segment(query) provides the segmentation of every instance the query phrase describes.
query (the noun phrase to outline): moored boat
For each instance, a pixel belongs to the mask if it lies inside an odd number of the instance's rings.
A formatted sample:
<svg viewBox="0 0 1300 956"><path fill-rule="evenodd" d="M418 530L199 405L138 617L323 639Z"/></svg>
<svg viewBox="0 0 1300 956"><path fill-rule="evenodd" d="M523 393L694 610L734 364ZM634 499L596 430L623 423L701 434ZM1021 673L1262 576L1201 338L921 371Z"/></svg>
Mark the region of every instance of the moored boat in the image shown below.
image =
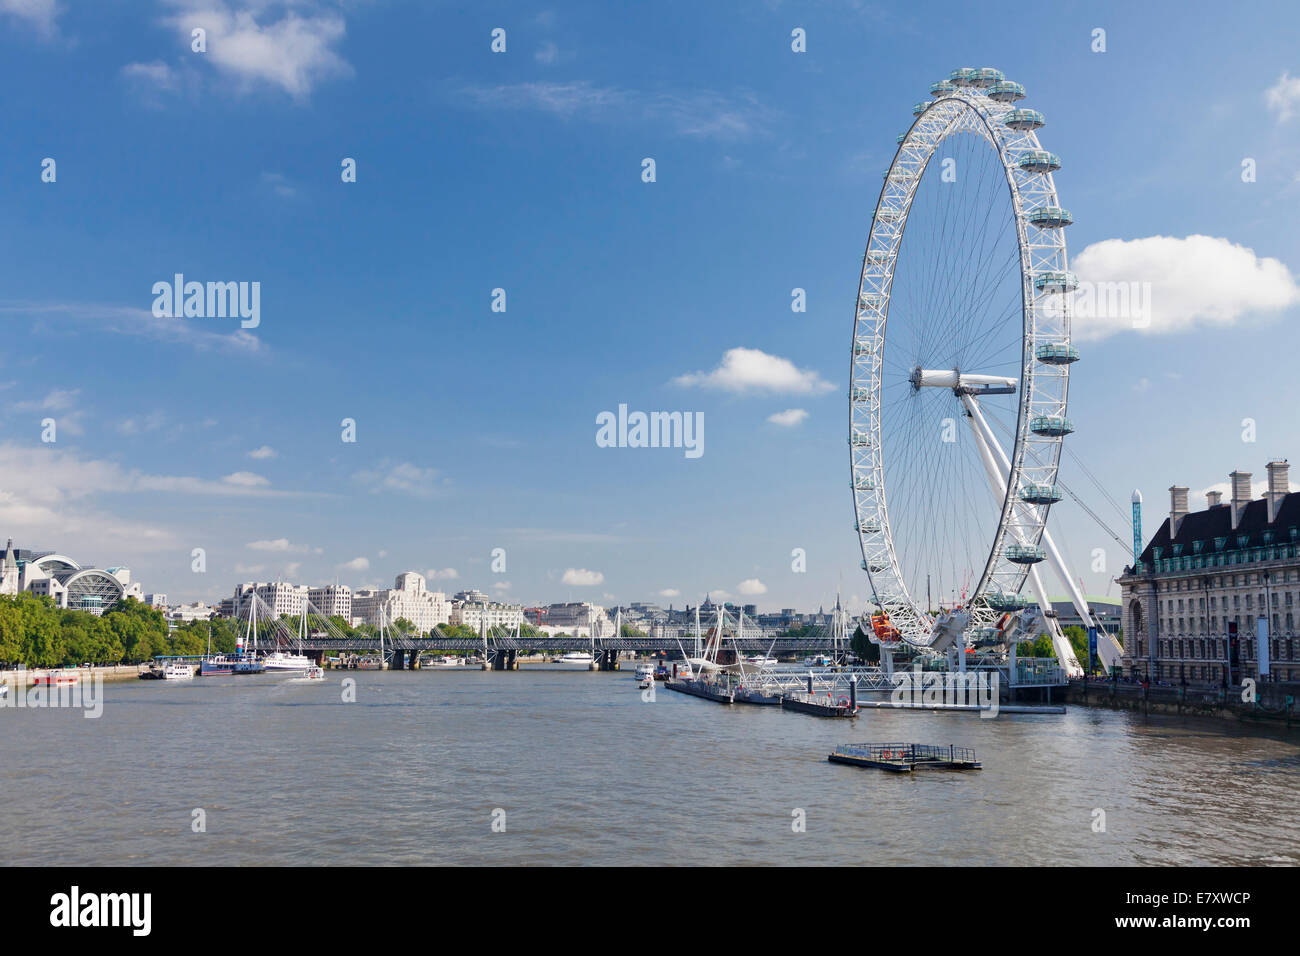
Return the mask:
<svg viewBox="0 0 1300 956"><path fill-rule="evenodd" d="M81 674L77 671L70 669L59 669L36 674L33 679L33 684L44 686L66 686L79 683Z"/></svg>
<svg viewBox="0 0 1300 956"><path fill-rule="evenodd" d="M280 651L275 651L265 656L261 662L263 669L269 671L304 671L313 666L311 659L301 654L292 654Z"/></svg>
<svg viewBox="0 0 1300 956"><path fill-rule="evenodd" d="M207 656L200 661L199 670L199 676L220 676L233 674L234 662L224 655Z"/></svg>

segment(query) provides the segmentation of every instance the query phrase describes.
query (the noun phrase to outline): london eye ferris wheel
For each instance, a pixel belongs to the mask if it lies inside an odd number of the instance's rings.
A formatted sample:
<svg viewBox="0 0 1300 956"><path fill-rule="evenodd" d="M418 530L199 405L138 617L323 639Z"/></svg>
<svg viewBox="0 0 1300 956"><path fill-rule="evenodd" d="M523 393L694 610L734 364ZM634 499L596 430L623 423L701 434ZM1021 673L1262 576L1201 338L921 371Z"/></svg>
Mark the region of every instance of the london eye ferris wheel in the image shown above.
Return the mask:
<svg viewBox="0 0 1300 956"><path fill-rule="evenodd" d="M1059 201L1053 176L1061 161L1041 146L1036 132L1046 124L1042 113L1018 106L1026 91L997 70L962 68L931 87L932 100L915 104L913 125L900 138L876 205L863 262L852 341L849 444L856 527L875 611L869 626L876 640L939 650L957 640L979 645L1001 615L1035 604L1023 593L1030 584L1044 602L1040 564L1060 559L1045 529L1050 506L1062 498L1056 480L1062 441L1074 428L1066 413L1069 371L1079 354L1070 341L1070 296L1078 282L1068 269L1064 231L1073 219Z"/></svg>

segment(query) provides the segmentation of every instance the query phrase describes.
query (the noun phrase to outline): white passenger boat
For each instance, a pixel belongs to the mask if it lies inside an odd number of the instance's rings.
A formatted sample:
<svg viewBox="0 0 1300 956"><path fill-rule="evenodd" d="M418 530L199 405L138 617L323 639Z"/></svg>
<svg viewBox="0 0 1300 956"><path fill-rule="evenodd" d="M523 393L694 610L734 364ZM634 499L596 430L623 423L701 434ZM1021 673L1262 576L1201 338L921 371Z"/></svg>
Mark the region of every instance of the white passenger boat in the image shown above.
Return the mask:
<svg viewBox="0 0 1300 956"><path fill-rule="evenodd" d="M194 664L173 662L166 664L162 671L162 680L193 680L195 676L195 668Z"/></svg>
<svg viewBox="0 0 1300 956"><path fill-rule="evenodd" d="M463 668L467 662L464 657L453 655L449 655L432 659L428 664L422 665L435 669L444 669Z"/></svg>
<svg viewBox="0 0 1300 956"><path fill-rule="evenodd" d="M281 672L290 671L306 671L314 665L311 659L301 654L291 654L280 651L274 651L260 661L268 672L275 671Z"/></svg>
<svg viewBox="0 0 1300 956"><path fill-rule="evenodd" d="M558 663L569 665L591 665L595 659L591 653L583 651L569 651L558 658Z"/></svg>

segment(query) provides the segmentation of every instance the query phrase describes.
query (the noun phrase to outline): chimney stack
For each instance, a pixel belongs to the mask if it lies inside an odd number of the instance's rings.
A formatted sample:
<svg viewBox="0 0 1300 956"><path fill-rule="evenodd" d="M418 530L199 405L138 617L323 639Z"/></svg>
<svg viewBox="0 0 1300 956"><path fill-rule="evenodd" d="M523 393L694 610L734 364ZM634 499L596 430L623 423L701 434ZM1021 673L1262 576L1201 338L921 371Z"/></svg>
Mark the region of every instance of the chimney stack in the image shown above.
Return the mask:
<svg viewBox="0 0 1300 956"><path fill-rule="evenodd" d="M1247 506L1251 500L1251 473L1246 473L1235 471L1229 475L1232 489L1231 506L1232 510L1231 521L1232 530L1236 530Z"/></svg>
<svg viewBox="0 0 1300 956"><path fill-rule="evenodd" d="M1270 524L1275 520L1282 501L1289 492L1289 465L1286 459L1275 459L1267 464L1268 479L1267 484L1266 498L1268 502L1268 519Z"/></svg>
<svg viewBox="0 0 1300 956"><path fill-rule="evenodd" d="M1188 486L1171 486L1169 490L1171 495L1170 530L1171 539L1177 534L1179 526L1188 512Z"/></svg>
<svg viewBox="0 0 1300 956"><path fill-rule="evenodd" d="M1220 506L1221 503L1222 493L1218 491L1209 491L1206 493L1207 505L1208 508L1214 508Z"/></svg>

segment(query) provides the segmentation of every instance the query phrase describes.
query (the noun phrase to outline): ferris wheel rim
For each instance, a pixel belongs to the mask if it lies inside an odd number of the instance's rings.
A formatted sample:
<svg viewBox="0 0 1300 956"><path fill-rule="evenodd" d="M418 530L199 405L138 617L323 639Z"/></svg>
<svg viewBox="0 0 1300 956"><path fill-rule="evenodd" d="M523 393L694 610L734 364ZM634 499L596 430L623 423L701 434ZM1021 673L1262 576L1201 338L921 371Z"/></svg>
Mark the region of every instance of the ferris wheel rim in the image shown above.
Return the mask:
<svg viewBox="0 0 1300 956"><path fill-rule="evenodd" d="M909 609L913 619L901 638L924 647L924 632L933 626L929 607L920 609L911 594L897 552L888 509L881 430L883 356L895 268L914 199L936 150L970 124L998 155L1011 204L1020 270L1020 375L1015 434L999 517L980 578L967 603L977 609L998 576L996 591L1020 593L1031 573L1029 562L1008 571L1007 538L1014 525L1016 539L1039 551L1050 505L1028 505L1021 497L1032 415L1046 408L1067 424L1068 362L1041 368L1037 348L1041 337L1071 355L1068 299L1061 297L1058 327L1044 323L1045 336L1039 336L1043 276L1053 273L1068 276L1068 258L1062 228L1072 220L1060 206L1050 163L1036 136L1042 115L991 99L979 86L941 90L932 104L920 104L915 120L900 140L874 208L858 291L850 363L850 465L856 529L875 605L885 611L882 589L896 608ZM1065 430L1054 434L1035 433L1034 477L1048 476L1053 487ZM1055 380L1055 394L1043 395L1034 386L1039 375ZM862 434L860 409L866 406L868 430ZM864 317L873 327L863 342ZM860 383L865 370L868 384L864 394ZM856 449L864 445L871 451L861 455ZM1054 218L1042 210L1056 210Z"/></svg>

